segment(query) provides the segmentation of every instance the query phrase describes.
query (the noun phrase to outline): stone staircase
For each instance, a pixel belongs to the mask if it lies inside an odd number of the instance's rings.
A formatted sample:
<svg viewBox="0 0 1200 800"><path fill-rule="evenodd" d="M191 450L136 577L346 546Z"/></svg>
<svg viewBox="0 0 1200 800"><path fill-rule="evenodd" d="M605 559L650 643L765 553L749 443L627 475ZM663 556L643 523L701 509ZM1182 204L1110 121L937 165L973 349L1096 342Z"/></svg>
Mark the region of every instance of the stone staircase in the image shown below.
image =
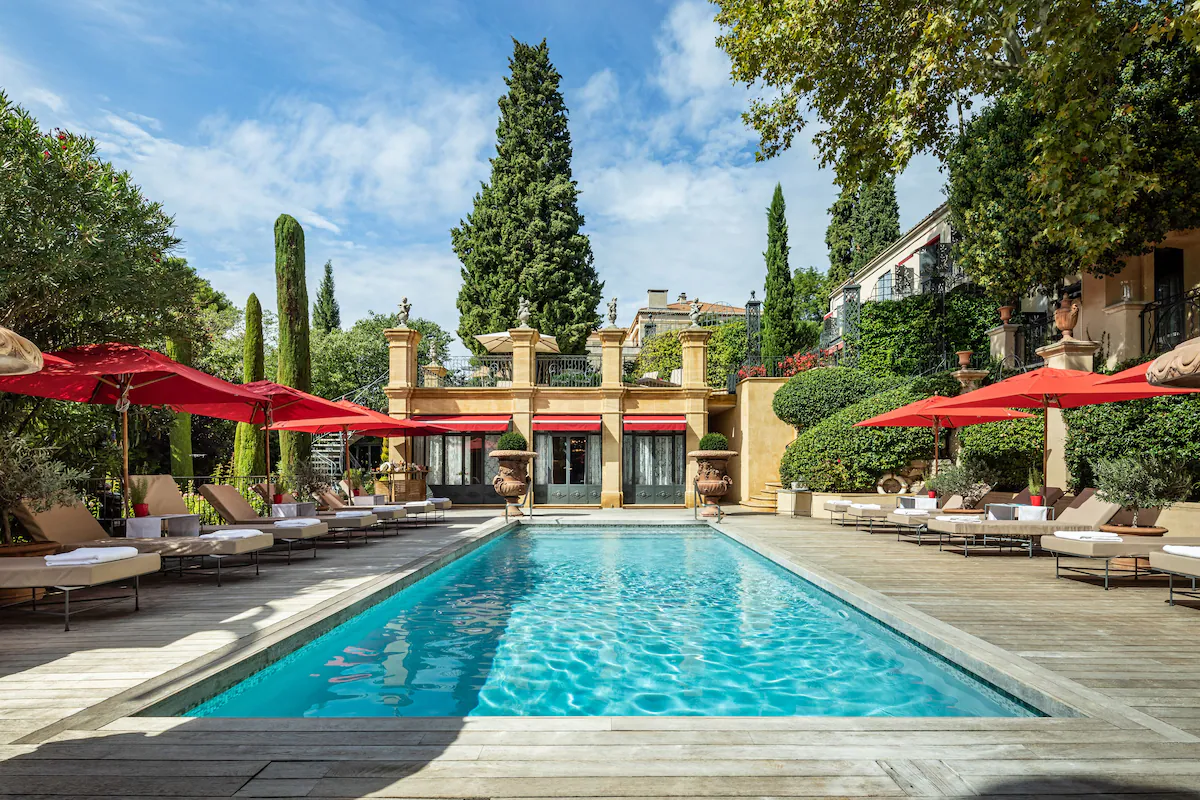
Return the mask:
<svg viewBox="0 0 1200 800"><path fill-rule="evenodd" d="M768 482L763 490L752 494L749 498L742 501L740 505L745 508L766 513L775 513L777 509L777 499L776 490L784 488L781 482Z"/></svg>

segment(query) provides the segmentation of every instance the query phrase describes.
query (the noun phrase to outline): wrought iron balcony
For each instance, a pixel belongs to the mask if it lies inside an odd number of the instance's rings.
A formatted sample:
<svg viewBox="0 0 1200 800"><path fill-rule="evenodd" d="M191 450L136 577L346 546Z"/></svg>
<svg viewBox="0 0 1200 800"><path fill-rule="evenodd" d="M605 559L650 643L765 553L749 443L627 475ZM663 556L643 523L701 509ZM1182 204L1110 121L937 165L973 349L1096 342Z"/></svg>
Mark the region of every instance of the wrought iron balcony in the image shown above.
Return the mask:
<svg viewBox="0 0 1200 800"><path fill-rule="evenodd" d="M428 388L456 388L460 387L487 388L511 386L513 375L513 363L511 354L456 357L445 359L439 364L422 365L419 369L418 386Z"/></svg>
<svg viewBox="0 0 1200 800"><path fill-rule="evenodd" d="M1200 335L1200 287L1176 296L1148 303L1141 313L1141 348L1143 354L1166 352L1186 340Z"/></svg>
<svg viewBox="0 0 1200 800"><path fill-rule="evenodd" d="M599 356L583 355L538 354L536 366L536 384L540 386L569 387L599 387L601 382L601 364Z"/></svg>

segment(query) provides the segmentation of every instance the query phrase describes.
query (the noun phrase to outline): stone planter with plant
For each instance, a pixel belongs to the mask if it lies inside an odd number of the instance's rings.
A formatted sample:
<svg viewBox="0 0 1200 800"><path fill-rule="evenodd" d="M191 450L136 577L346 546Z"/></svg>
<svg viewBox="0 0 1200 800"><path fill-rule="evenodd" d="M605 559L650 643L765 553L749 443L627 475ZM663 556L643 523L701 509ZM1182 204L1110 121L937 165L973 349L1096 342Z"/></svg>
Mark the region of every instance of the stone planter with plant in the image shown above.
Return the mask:
<svg viewBox="0 0 1200 800"><path fill-rule="evenodd" d="M1193 488L1193 482L1184 464L1177 460L1145 455L1097 461L1092 466L1097 496L1106 501L1120 505L1123 509L1132 513L1131 525L1106 524L1100 526L1101 530L1132 535L1163 535L1168 530L1160 526L1140 526L1140 515L1143 510L1161 510L1186 499Z"/></svg>
<svg viewBox="0 0 1200 800"><path fill-rule="evenodd" d="M981 513L976 507L993 488L996 481L995 476L987 466L974 459L968 459L956 464L943 465L936 474L927 480L926 486L945 498L958 494L962 499L962 512Z"/></svg>
<svg viewBox="0 0 1200 800"><path fill-rule="evenodd" d="M363 480L363 470L354 468L355 469L347 469L343 475L343 480L346 486L347 493L351 497L359 496L362 494Z"/></svg>
<svg viewBox="0 0 1200 800"><path fill-rule="evenodd" d="M279 479L281 486L293 495L298 502L310 502L316 494L329 489L329 482L327 476L314 467L310 461L299 461L282 468Z"/></svg>
<svg viewBox="0 0 1200 800"><path fill-rule="evenodd" d="M528 493L528 464L537 454L528 450L528 442L520 432L510 431L501 435L497 442L497 449L488 454L499 461L499 472L493 479L493 487L499 496L507 500L506 514L523 515L520 505L520 498Z"/></svg>
<svg viewBox="0 0 1200 800"><path fill-rule="evenodd" d="M719 516L719 501L728 491L733 482L726 470L728 460L737 456L737 452L728 449L728 439L723 434L712 432L700 438L699 449L688 453L688 457L697 461L696 489L703 501L705 508L702 514L706 516Z"/></svg>

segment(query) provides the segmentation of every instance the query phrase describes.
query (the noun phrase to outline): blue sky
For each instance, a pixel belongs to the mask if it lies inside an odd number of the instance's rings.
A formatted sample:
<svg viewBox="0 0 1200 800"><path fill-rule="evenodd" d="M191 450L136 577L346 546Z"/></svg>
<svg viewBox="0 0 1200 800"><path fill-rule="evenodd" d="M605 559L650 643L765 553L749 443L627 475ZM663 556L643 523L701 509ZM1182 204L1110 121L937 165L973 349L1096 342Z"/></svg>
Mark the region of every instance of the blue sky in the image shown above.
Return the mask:
<svg viewBox="0 0 1200 800"><path fill-rule="evenodd" d="M824 231L835 191L830 170L820 170L807 138L778 160L754 163L755 136L739 119L751 94L728 80L728 60L714 45L713 6L699 0L365 2L200 0L170 3L134 0L60 0L54 3L6 3L0 35L0 85L46 127L64 127L96 136L104 156L131 172L146 193L173 214L190 263L241 306L251 290L273 306L273 222L280 212L292 213L306 228L310 293L327 258L334 262L344 325L370 310L389 311L406 295L418 314L454 330L459 272L447 231L469 212L473 195L486 177L511 41L547 38L571 115L575 176L606 298L619 296L620 320L627 323L650 287L741 304L753 288L762 294L765 212L775 181L782 182L788 206L792 266L826 266ZM902 228L913 224L941 201L943 178L932 161L922 158L898 180Z"/></svg>

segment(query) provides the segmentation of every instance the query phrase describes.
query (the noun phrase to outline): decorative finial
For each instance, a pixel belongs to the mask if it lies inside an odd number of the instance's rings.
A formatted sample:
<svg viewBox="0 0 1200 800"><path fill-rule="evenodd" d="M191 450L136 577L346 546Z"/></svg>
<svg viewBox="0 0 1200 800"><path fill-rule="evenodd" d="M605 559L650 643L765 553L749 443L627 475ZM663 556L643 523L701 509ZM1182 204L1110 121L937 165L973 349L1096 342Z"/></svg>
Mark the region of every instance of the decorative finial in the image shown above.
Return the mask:
<svg viewBox="0 0 1200 800"><path fill-rule="evenodd" d="M399 328L407 328L407 322L408 323L411 310L411 305L408 301L407 297L403 297L399 305Z"/></svg>
<svg viewBox="0 0 1200 800"><path fill-rule="evenodd" d="M610 301L608 305L608 317L610 325L614 327L616 326L618 298L614 296Z"/></svg>
<svg viewBox="0 0 1200 800"><path fill-rule="evenodd" d="M520 296L517 314L517 318L519 323L519 327L524 328L529 327L530 313L530 305L528 299L523 296Z"/></svg>
<svg viewBox="0 0 1200 800"><path fill-rule="evenodd" d="M693 327L699 327L699 320L701 312L701 308L698 299L693 299L690 304L688 313Z"/></svg>
<svg viewBox="0 0 1200 800"><path fill-rule="evenodd" d="M756 292L755 290L751 290L750 295L750 300L753 302L756 298Z"/></svg>

